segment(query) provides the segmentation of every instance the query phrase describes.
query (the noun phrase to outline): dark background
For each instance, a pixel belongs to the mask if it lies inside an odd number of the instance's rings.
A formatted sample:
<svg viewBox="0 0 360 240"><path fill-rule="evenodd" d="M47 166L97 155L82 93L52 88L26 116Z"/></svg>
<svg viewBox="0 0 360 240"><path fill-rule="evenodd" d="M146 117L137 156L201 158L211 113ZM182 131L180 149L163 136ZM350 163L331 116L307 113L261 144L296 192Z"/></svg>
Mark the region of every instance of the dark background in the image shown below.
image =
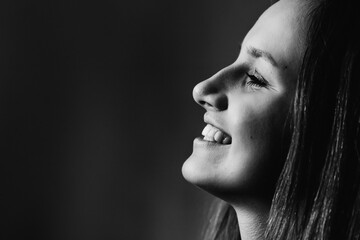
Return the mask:
<svg viewBox="0 0 360 240"><path fill-rule="evenodd" d="M198 239L207 206L212 197L187 183L181 176L181 165L191 153L193 138L199 135L203 127L203 111L193 102L191 93L194 85L235 60L239 43L262 11L269 5L268 1L234 0L130 1L111 0L95 1L54 0L49 1L2 0L0 4L0 64L1 180L0 197L1 239L66 239L187 240Z"/></svg>

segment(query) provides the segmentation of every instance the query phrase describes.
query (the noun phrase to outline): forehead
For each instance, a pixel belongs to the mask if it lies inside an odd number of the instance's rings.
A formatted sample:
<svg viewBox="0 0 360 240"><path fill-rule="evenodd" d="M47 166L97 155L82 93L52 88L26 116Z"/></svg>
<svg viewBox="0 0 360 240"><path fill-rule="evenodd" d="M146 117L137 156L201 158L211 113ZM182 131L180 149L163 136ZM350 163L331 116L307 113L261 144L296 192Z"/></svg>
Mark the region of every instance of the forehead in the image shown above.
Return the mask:
<svg viewBox="0 0 360 240"><path fill-rule="evenodd" d="M279 1L273 5L263 13L255 24L246 36L243 42L244 47L250 46L261 49L270 53L277 62L282 66L287 67L294 64L299 65L304 49L305 32L303 30L304 20L303 22L304 8L296 1L283 0L285 1Z"/></svg>

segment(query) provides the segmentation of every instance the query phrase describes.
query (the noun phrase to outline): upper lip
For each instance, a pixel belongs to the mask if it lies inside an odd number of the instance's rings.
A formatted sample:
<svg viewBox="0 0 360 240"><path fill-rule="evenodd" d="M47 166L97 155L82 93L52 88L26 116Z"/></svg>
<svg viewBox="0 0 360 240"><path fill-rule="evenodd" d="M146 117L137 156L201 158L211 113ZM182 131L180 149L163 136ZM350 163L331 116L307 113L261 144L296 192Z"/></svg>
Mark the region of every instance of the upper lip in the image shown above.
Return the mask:
<svg viewBox="0 0 360 240"><path fill-rule="evenodd" d="M219 125L216 120L211 117L210 117L208 112L207 111L204 115L204 122L213 126L217 128L221 131L227 135L231 137L231 135L221 127Z"/></svg>

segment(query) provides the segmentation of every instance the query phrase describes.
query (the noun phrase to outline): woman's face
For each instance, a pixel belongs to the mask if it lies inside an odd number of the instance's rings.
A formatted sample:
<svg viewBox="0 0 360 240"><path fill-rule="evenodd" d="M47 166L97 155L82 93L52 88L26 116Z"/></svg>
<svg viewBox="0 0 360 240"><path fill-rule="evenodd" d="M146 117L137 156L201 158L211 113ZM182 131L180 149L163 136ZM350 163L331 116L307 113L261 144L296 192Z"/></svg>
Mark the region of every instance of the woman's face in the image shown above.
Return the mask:
<svg viewBox="0 0 360 240"><path fill-rule="evenodd" d="M305 23L301 17L304 10L297 1L283 0L273 5L264 12L243 40L240 54L234 63L220 71L210 78L196 85L193 91L193 96L196 102L206 110L204 117L205 127L201 137L195 139L192 154L183 165L182 171L185 178L190 182L226 200L235 201L243 196L256 195L262 195L272 191L285 159L289 137L288 127L286 121L295 92L296 79L304 50L305 35L303 29Z"/></svg>

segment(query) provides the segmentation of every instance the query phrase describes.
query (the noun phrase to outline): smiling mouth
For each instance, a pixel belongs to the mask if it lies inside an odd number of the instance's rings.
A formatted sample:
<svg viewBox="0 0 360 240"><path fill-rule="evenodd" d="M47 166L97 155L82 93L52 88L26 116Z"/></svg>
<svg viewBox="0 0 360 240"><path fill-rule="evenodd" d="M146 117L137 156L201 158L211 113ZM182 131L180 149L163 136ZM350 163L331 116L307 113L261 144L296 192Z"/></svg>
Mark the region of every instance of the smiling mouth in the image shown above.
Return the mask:
<svg viewBox="0 0 360 240"><path fill-rule="evenodd" d="M207 124L203 130L202 133L204 142L205 141L212 142L226 145L231 144L232 140L230 136L223 132L219 129L209 124Z"/></svg>

